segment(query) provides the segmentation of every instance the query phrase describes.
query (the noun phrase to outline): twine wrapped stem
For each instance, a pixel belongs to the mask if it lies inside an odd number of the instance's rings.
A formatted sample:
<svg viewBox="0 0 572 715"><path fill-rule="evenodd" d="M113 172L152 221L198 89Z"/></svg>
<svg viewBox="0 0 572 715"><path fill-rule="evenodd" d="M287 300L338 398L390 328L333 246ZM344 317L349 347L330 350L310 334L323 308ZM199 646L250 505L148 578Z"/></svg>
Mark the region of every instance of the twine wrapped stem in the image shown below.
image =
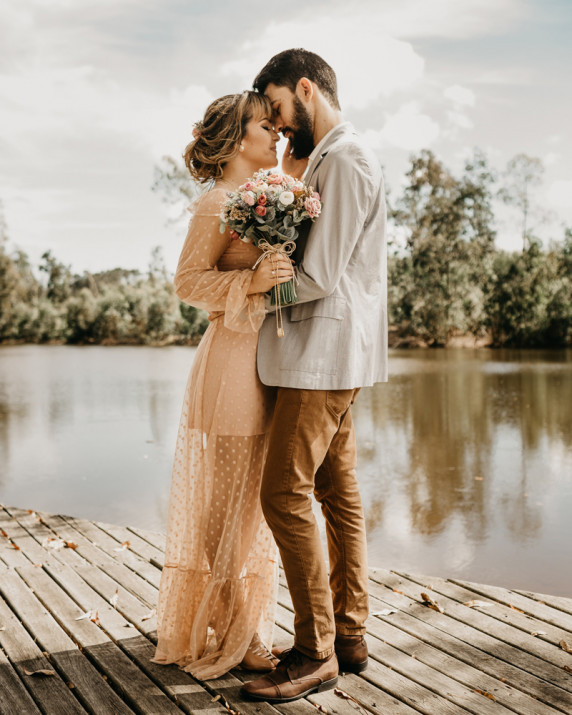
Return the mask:
<svg viewBox="0 0 572 715"><path fill-rule="evenodd" d="M294 287L294 281L298 282L294 273L294 280L283 284L278 284L278 276L276 271L275 281L275 285L272 290L272 297L275 298L275 303L277 307L276 314L276 326L278 338L284 337L283 321L281 310L283 304L286 305L295 302L297 298ZM265 238L258 242L258 247L264 251L254 265L253 270L264 260L267 258L271 259L276 256L281 256L290 257L296 247L295 242L291 240L280 243L270 244ZM292 283L290 298L287 302L283 303L281 292L282 286L286 286Z"/></svg>

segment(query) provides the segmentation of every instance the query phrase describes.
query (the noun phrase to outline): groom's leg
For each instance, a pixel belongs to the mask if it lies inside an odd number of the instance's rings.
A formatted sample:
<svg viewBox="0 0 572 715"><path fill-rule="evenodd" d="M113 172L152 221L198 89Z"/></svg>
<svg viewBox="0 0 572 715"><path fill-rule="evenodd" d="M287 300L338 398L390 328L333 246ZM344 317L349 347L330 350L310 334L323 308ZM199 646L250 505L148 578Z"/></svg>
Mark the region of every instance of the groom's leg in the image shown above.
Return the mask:
<svg viewBox="0 0 572 715"><path fill-rule="evenodd" d="M339 416L339 428L315 477L315 498L320 502L326 523L330 568L330 582L337 635L363 635L366 631L365 624L368 614L368 590L367 549L363 509L355 472L356 462L356 448L355 435L350 408L346 406L345 400L338 400L335 392L329 400Z"/></svg>
<svg viewBox="0 0 572 715"><path fill-rule="evenodd" d="M324 659L334 651L335 628L333 606L326 566L318 529L312 509L310 495L314 489L314 476L325 457L339 427L339 417L331 407L332 391L279 388L261 490L261 498L264 514L278 544L295 612L295 647L310 658ZM349 408L354 390L335 391L335 404L345 401Z"/></svg>

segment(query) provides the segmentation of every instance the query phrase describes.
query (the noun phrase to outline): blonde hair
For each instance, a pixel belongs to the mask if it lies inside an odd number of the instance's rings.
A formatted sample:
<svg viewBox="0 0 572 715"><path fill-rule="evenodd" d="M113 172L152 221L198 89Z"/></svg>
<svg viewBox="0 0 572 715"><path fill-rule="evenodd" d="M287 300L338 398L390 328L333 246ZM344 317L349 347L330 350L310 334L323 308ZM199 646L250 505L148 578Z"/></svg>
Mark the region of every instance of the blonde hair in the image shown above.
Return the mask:
<svg viewBox="0 0 572 715"><path fill-rule="evenodd" d="M246 125L255 115L272 119L272 108L269 100L264 94L248 90L240 94L226 95L213 101L208 107L202 120L196 123L193 131L194 139L187 146L183 155L187 167L193 178L201 183L219 179L223 176L223 168L227 161L238 154L241 142L246 132Z"/></svg>

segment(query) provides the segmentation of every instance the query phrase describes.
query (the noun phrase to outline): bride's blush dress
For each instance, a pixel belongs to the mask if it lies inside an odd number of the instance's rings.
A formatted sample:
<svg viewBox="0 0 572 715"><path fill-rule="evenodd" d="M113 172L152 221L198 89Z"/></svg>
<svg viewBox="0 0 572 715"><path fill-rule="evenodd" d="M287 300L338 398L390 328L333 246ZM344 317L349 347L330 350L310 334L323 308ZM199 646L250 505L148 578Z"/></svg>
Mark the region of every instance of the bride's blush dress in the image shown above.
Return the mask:
<svg viewBox="0 0 572 715"><path fill-rule="evenodd" d="M219 677L241 661L255 632L269 648L272 644L277 582L277 550L262 514L259 493L274 393L258 379L256 364L258 332L265 315L263 294L246 295L254 274L251 269L261 252L256 248L219 232L219 216L226 192L215 188L197 200L175 277L176 295L186 303L209 311L209 326L198 347L186 389L174 459L167 529L167 542L158 603L158 645L153 661L164 664L174 662L201 680Z"/></svg>

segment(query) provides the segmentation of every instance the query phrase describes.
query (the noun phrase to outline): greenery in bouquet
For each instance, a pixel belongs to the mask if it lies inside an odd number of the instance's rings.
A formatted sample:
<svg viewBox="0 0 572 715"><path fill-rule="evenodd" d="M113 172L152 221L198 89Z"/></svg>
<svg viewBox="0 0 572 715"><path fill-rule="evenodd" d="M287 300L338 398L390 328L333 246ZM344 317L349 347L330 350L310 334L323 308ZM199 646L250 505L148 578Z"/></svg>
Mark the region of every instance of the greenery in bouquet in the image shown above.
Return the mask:
<svg viewBox="0 0 572 715"><path fill-rule="evenodd" d="M322 205L318 193L298 179L271 170L258 172L234 192L229 192L221 214L221 233L229 227L232 238L251 243L261 248L265 255L279 253L289 256L295 250L295 242L298 237L298 226L308 220L315 220L320 214ZM271 305L288 305L297 301L294 280L285 283L274 286L271 292Z"/></svg>

